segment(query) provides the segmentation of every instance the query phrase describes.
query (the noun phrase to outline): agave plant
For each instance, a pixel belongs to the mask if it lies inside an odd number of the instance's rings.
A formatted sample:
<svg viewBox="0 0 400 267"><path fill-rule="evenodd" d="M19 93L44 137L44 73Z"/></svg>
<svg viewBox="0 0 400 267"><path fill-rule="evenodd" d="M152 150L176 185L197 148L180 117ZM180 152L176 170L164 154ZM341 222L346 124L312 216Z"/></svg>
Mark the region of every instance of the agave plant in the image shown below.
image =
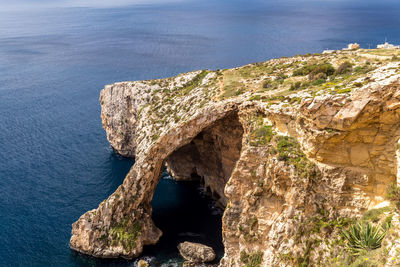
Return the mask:
<svg viewBox="0 0 400 267"><path fill-rule="evenodd" d="M342 230L343 235L347 241L347 247L353 254L358 255L364 251L370 251L381 247L382 240L383 240L386 234L386 230L385 230L380 226L373 226L370 222L366 223L361 223L359 222L350 226L349 230Z"/></svg>

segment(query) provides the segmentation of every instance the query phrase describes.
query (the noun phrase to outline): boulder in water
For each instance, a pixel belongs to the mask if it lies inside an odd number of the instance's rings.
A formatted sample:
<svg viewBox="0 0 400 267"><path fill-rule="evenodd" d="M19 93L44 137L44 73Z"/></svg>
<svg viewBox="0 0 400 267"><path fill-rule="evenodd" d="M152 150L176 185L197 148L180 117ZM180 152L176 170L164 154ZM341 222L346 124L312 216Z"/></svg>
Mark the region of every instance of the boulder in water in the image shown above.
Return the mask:
<svg viewBox="0 0 400 267"><path fill-rule="evenodd" d="M137 266L140 267L149 267L149 265L147 261L141 259L141 261L140 259Z"/></svg>
<svg viewBox="0 0 400 267"><path fill-rule="evenodd" d="M214 251L211 247L199 243L187 242L188 241L181 243L178 245L178 249L180 253L180 254L185 260L196 263L200 263L209 262L214 260L216 255Z"/></svg>

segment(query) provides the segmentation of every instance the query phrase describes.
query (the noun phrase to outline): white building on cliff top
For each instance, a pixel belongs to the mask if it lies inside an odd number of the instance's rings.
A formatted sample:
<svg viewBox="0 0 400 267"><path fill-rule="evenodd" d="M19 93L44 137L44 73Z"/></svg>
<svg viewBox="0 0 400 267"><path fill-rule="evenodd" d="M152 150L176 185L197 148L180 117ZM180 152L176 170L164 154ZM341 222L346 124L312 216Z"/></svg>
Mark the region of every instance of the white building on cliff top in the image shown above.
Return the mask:
<svg viewBox="0 0 400 267"><path fill-rule="evenodd" d="M400 46L396 46L392 44L390 44L387 42L383 43L385 44L381 44L377 45L377 48L380 49L399 49L400 47Z"/></svg>
<svg viewBox="0 0 400 267"><path fill-rule="evenodd" d="M357 43L351 43L349 44L348 44L347 48L343 48L342 50L355 50L360 48L360 45Z"/></svg>

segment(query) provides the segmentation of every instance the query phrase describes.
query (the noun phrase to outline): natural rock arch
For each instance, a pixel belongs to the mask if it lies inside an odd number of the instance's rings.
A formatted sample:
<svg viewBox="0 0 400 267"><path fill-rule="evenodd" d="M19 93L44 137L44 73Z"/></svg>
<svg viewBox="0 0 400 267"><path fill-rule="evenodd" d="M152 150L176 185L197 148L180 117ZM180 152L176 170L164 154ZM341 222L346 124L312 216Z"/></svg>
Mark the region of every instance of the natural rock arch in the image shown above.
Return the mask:
<svg viewBox="0 0 400 267"><path fill-rule="evenodd" d="M194 167L204 179L214 195L218 196L221 204L226 206L226 199L223 192L223 185L228 179L240 152L242 130L237 115L238 108L236 101L227 101L218 105L207 108L185 123L185 127L172 128L169 132L162 135L148 149L143 151L140 146L136 147L136 161L126 177L123 183L107 200L102 202L97 209L86 213L74 224L70 244L74 250L100 257L110 258L117 257L132 258L138 256L142 251L144 245L156 244L162 233L154 224L151 218L152 209L150 204L155 190L161 176L161 171L167 161L173 173L183 171L171 164L180 152L195 144L196 148L201 150L205 147L199 143L204 136L208 138L215 138L215 143L209 146L219 152L217 156L229 163L218 166L215 178L211 177L214 171L208 169L209 165L205 160L200 166L197 162ZM223 130L232 130L230 138L223 138L218 134ZM231 158L228 154L222 155L223 150L233 150L234 154ZM226 147L223 142L234 142L233 147ZM202 151L199 155L208 152Z"/></svg>
<svg viewBox="0 0 400 267"><path fill-rule="evenodd" d="M237 112L234 112L217 121L212 125L200 132L190 143L183 146L173 152L166 160L167 169L176 180L199 180L204 186L205 191L211 195L217 202L222 209L227 205L227 199L224 192L225 186L229 179L240 155L242 143L243 129L240 123Z"/></svg>
<svg viewBox="0 0 400 267"><path fill-rule="evenodd" d="M98 257L118 257L133 258L140 254L144 245L157 243L161 233L151 219L152 208L150 204L163 167L166 163L177 178L188 179L193 173L206 178L225 167L211 168L195 159L205 154L189 152L204 147L199 144L204 135L213 137L218 125L233 120L235 125L240 123L243 132L231 140L241 140L240 155L230 158L219 185L209 186L222 205L227 205L223 218L223 234L225 253L220 266L241 266L241 258L257 258L268 266L292 266L291 262L285 265L280 256L293 252L300 255L307 251L307 236L301 235L304 226L322 210L326 220L355 216L383 201L386 186L398 180L398 150L397 145L400 135L400 75L393 73L393 66L389 64L373 72L369 78L374 81L347 94L326 94L312 97L306 92L300 100L298 95L276 100L250 101L249 94L222 100L209 93L213 77L217 76L217 72L207 73L194 88L193 83L199 72L187 74L154 84L150 81L118 83L105 88L101 95L103 125L106 130L108 139L114 148L123 155L136 156L136 161L123 183L115 192L96 209L85 213L73 226L70 244L73 249ZM290 155L281 154L278 140L283 140L301 160L302 165L290 160ZM318 169L318 176L308 179L306 170L310 165L312 170ZM173 164L182 159L181 154L191 155L180 167ZM178 92L173 101L168 94L172 89ZM264 135L261 140L253 140L259 130ZM189 86L179 87L183 79ZM208 179L208 185L219 179Z"/></svg>

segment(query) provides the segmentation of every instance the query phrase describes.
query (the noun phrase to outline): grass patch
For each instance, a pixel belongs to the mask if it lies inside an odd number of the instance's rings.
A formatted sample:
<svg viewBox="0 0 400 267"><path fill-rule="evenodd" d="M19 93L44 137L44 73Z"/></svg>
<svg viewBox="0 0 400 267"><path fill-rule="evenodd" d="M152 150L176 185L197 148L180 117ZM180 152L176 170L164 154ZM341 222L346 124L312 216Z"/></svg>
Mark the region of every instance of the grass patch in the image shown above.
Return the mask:
<svg viewBox="0 0 400 267"><path fill-rule="evenodd" d="M372 66L371 65L368 61L367 63L366 63L362 66L358 66L354 68L354 73L359 74L365 74L377 68Z"/></svg>
<svg viewBox="0 0 400 267"><path fill-rule="evenodd" d="M208 73L208 71L207 70L203 70L198 74L191 80L186 83L183 87L179 88L182 95L186 95L192 90L200 85L202 81Z"/></svg>
<svg viewBox="0 0 400 267"><path fill-rule="evenodd" d="M321 73L326 75L327 76L333 75L336 71L334 67L329 63L324 63L320 64L313 64L304 66L298 69L293 72L293 76L304 76L309 75L311 81L313 78L314 77Z"/></svg>
<svg viewBox="0 0 400 267"><path fill-rule="evenodd" d="M261 96L259 95L254 95L250 97L249 100L250 101L255 101L253 100L257 101L261 100Z"/></svg>
<svg viewBox="0 0 400 267"><path fill-rule="evenodd" d="M384 207L382 208L376 209L372 209L368 211L363 215L362 220L365 221L370 221L374 223L376 223L381 220L385 212L387 212L391 211L390 207Z"/></svg>
<svg viewBox="0 0 400 267"><path fill-rule="evenodd" d="M295 91L301 88L302 84L302 82L300 81L298 81L292 84L291 85L290 89L288 90L292 91Z"/></svg>
<svg viewBox="0 0 400 267"><path fill-rule="evenodd" d="M250 137L251 138L250 145L255 146L263 145L267 145L271 140L274 134L274 132L271 125L264 125L260 127L255 129L251 134Z"/></svg>
<svg viewBox="0 0 400 267"><path fill-rule="evenodd" d="M282 160L293 166L296 170L298 175L303 178L309 178L314 179L317 175L317 171L314 164L310 162L302 151L299 143L294 138L286 136L277 136L276 139L277 144L276 146L278 153L278 160Z"/></svg>
<svg viewBox="0 0 400 267"><path fill-rule="evenodd" d="M155 141L161 136L158 134L153 134L152 137L151 137L153 141Z"/></svg>
<svg viewBox="0 0 400 267"><path fill-rule="evenodd" d="M391 201L398 211L400 211L400 187L395 184L392 184L388 186L386 192L386 198Z"/></svg>
<svg viewBox="0 0 400 267"><path fill-rule="evenodd" d="M336 75L350 74L351 73L353 68L353 64L352 64L348 61L343 62L341 65L340 65L336 71Z"/></svg>
<svg viewBox="0 0 400 267"><path fill-rule="evenodd" d="M279 82L275 81L273 81L270 79L265 79L262 83L262 88L269 90L273 90L278 88L279 86Z"/></svg>
<svg viewBox="0 0 400 267"><path fill-rule="evenodd" d="M351 88L338 88L334 91L338 94L347 93L349 93L351 92Z"/></svg>
<svg viewBox="0 0 400 267"><path fill-rule="evenodd" d="M126 251L130 251L134 249L136 246L136 241L140 234L141 229L141 225L137 222L136 221L131 223L128 219L124 219L122 222L113 227L111 227L109 232L112 239L111 244L113 246L120 244L121 244Z"/></svg>
<svg viewBox="0 0 400 267"><path fill-rule="evenodd" d="M245 88L245 86L243 83L236 81L230 81L232 82L228 82L224 87L224 92L221 97L222 99L226 99L235 96L237 96L243 93L242 88Z"/></svg>
<svg viewBox="0 0 400 267"><path fill-rule="evenodd" d="M262 263L263 253L262 251L258 251L253 253L247 254L243 249L240 254L240 261L243 263L245 267L260 267Z"/></svg>

